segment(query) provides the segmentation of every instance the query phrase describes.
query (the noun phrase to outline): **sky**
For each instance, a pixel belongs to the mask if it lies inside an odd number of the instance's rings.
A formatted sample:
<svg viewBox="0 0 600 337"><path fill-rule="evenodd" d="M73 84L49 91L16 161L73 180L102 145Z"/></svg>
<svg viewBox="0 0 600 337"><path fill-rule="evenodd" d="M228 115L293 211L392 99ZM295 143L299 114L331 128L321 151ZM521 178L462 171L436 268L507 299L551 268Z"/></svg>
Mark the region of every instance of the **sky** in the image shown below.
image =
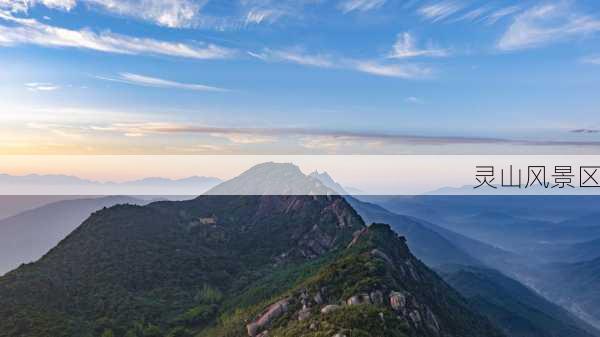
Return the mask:
<svg viewBox="0 0 600 337"><path fill-rule="evenodd" d="M120 0L0 0L0 61L4 66L0 74L0 155L25 154L475 154L600 154L600 5L599 1L361 0Z"/></svg>

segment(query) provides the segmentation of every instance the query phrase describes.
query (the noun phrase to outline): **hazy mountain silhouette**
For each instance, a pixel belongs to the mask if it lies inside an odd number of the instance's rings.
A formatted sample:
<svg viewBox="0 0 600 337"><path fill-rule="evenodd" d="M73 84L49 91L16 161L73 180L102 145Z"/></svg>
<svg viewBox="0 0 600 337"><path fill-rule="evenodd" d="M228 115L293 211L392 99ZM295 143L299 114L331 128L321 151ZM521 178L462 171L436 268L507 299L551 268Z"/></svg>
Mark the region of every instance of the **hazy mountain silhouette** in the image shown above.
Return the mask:
<svg viewBox="0 0 600 337"><path fill-rule="evenodd" d="M0 275L5 273L21 264L36 261L62 240L86 219L91 213L100 209L122 203L141 204L146 203L138 199L127 197L104 197L94 198L58 201L19 214L0 221Z"/></svg>
<svg viewBox="0 0 600 337"><path fill-rule="evenodd" d="M29 210L54 202L65 200L69 200L87 198L91 198L75 195L0 195L0 220L20 213Z"/></svg>
<svg viewBox="0 0 600 337"><path fill-rule="evenodd" d="M200 177L196 176L181 179L151 178L122 182L99 182L66 175L39 175L35 174L19 176L0 174L0 190L5 195L197 195L220 183L221 179L210 177Z"/></svg>
<svg viewBox="0 0 600 337"><path fill-rule="evenodd" d="M596 336L598 331L576 318L564 309L550 302L518 282L492 269L468 266L446 266L440 271L443 278L463 295L477 308L479 312L484 314L505 332L506 336L531 337L587 337Z"/></svg>
<svg viewBox="0 0 600 337"><path fill-rule="evenodd" d="M546 266L537 279L536 286L549 298L567 308L571 311L595 326L600 329L600 258L588 261L573 263L559 263Z"/></svg>

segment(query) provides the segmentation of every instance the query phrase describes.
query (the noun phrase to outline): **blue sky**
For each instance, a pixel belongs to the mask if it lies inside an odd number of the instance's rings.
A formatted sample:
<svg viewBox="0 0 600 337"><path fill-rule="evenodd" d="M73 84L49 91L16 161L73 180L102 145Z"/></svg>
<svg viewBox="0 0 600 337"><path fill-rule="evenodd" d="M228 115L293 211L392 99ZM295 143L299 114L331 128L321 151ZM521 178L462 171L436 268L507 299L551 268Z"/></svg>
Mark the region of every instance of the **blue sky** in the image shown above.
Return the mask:
<svg viewBox="0 0 600 337"><path fill-rule="evenodd" d="M0 76L0 153L100 154L105 153L436 153L600 153L600 4L595 1L359 0L298 0L294 1L246 0L216 1L192 0L0 0L0 63L7 65Z"/></svg>

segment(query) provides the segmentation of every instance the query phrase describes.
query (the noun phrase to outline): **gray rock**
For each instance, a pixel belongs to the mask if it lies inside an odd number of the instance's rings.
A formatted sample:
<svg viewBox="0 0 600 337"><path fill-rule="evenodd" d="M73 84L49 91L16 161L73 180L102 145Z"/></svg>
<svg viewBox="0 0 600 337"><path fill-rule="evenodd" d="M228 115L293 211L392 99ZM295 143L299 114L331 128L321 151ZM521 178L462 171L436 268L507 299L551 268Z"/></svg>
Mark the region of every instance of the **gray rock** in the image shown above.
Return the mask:
<svg viewBox="0 0 600 337"><path fill-rule="evenodd" d="M288 308L289 300L287 299L283 299L271 305L260 315L259 315L258 319L251 323L246 326L247 330L249 336L253 337L257 337L258 331L268 325L272 321L283 314L283 313L287 312Z"/></svg>
<svg viewBox="0 0 600 337"><path fill-rule="evenodd" d="M377 249L373 249L371 252L371 254L375 257L381 258L389 264L392 265L394 265L394 263L392 259L387 255L381 251Z"/></svg>
<svg viewBox="0 0 600 337"><path fill-rule="evenodd" d="M347 305L369 304L371 303L371 301L369 295L365 293L364 293L362 294L355 295L349 298L346 302Z"/></svg>
<svg viewBox="0 0 600 337"><path fill-rule="evenodd" d="M321 309L321 313L323 314L327 314L336 310L340 309L341 307L342 306L331 304L333 305L327 305Z"/></svg>
<svg viewBox="0 0 600 337"><path fill-rule="evenodd" d="M434 313L428 308L427 307L426 314L426 325L437 334L439 334L440 328L440 326L436 317Z"/></svg>
<svg viewBox="0 0 600 337"><path fill-rule="evenodd" d="M416 310L414 310L409 313L409 317L414 324L418 326L419 325L421 324L422 320L420 313Z"/></svg>
<svg viewBox="0 0 600 337"><path fill-rule="evenodd" d="M306 308L301 310L300 310L298 314L298 320L301 321L305 320L309 318L311 314L310 309Z"/></svg>
<svg viewBox="0 0 600 337"><path fill-rule="evenodd" d="M314 297L314 302L320 305L321 304L324 302L322 297L321 292L317 292L317 293Z"/></svg>
<svg viewBox="0 0 600 337"><path fill-rule="evenodd" d="M398 292L391 292L389 296L390 304L391 306L395 311L404 312L406 308L407 302L407 297L404 293Z"/></svg>

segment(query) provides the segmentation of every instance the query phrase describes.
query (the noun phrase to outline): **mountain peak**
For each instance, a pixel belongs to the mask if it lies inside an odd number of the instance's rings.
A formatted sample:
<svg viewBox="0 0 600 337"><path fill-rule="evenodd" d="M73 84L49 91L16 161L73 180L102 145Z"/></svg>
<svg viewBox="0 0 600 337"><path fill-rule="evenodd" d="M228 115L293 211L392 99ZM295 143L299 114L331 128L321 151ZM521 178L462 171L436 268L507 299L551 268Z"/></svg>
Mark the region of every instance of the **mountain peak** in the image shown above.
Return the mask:
<svg viewBox="0 0 600 337"><path fill-rule="evenodd" d="M309 174L309 177L311 177L319 181L329 188L342 195L348 195L349 193L338 183L325 171L324 170L321 174L316 170Z"/></svg>
<svg viewBox="0 0 600 337"><path fill-rule="evenodd" d="M218 185L206 192L207 195L331 195L338 194L336 190L331 188L315 177L305 175L298 166L291 163L284 163L266 162L254 166L236 177Z"/></svg>

